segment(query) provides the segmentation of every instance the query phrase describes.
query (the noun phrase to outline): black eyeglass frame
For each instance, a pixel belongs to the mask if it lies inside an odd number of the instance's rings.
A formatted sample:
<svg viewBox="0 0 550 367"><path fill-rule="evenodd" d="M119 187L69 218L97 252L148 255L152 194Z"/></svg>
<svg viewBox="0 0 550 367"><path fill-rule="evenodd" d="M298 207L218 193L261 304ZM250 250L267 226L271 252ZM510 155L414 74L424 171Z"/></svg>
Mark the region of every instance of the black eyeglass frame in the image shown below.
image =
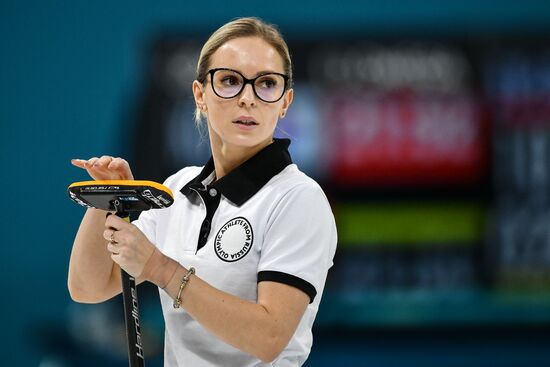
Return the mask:
<svg viewBox="0 0 550 367"><path fill-rule="evenodd" d="M228 68L216 68L208 70L207 75L210 75L210 83L212 87L213 92L219 97L225 99L231 99L236 97L241 94L247 84L251 84L254 93L257 98L264 102L269 103L275 103L279 101L284 95L287 90L289 83L289 76L285 74L274 72L264 73L259 75L254 78L250 79L246 78L243 74L236 70ZM212 82L214 73L221 70L230 71L239 74L243 79L243 84L240 90L234 96L230 97L226 97L219 95L216 91L214 87L214 83ZM267 101L261 98L258 94L255 87L255 81L259 78L268 75L278 75L284 78L284 86L283 91L281 95L277 100L271 101ZM205 78L204 77L203 83L209 79Z"/></svg>

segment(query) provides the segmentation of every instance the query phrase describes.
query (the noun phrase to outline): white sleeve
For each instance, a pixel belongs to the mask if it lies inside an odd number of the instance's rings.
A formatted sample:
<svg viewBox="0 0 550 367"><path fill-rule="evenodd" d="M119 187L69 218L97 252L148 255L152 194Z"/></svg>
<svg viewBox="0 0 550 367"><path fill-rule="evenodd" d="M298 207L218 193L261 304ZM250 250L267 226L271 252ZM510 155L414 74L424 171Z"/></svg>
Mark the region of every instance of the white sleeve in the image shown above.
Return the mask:
<svg viewBox="0 0 550 367"><path fill-rule="evenodd" d="M258 270L258 282L265 281L274 281L284 283L300 289L306 293L312 303L317 293L323 290L328 270L332 265L336 248L337 236L334 218L329 204L324 194L319 186L315 184L303 184L294 188L285 195L276 206L269 218L266 229Z"/></svg>
<svg viewBox="0 0 550 367"><path fill-rule="evenodd" d="M157 218L156 220L155 210L149 210L140 213L138 219L132 222L136 227L142 231L150 242L154 244L156 243L156 226Z"/></svg>
<svg viewBox="0 0 550 367"><path fill-rule="evenodd" d="M156 233L157 223L159 215L159 209L152 209L147 211L141 212L137 220L131 222L142 231L151 243L157 245L156 237ZM183 176L192 167L186 167L167 178L162 184L171 190L174 190L177 185L177 178ZM165 208L160 211L166 210Z"/></svg>

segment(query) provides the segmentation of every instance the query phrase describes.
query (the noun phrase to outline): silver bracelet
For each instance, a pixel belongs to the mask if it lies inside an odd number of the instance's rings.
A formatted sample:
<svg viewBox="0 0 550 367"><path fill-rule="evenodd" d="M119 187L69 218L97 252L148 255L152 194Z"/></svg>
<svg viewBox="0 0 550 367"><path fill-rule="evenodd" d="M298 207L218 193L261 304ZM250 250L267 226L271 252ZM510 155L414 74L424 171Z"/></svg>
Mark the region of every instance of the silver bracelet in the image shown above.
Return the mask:
<svg viewBox="0 0 550 367"><path fill-rule="evenodd" d="M177 296L174 301L173 306L175 309L180 308L181 304L181 296L182 292L188 283L191 275L195 274L195 268L191 267L188 271L187 273L182 279L179 290Z"/></svg>

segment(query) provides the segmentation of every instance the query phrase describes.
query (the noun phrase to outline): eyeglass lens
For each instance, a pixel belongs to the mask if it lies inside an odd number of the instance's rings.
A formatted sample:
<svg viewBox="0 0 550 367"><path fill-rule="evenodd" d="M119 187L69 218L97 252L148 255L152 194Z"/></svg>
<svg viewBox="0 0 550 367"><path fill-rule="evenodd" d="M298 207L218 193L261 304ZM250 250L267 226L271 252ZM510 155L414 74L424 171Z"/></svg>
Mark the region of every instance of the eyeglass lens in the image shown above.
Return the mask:
<svg viewBox="0 0 550 367"><path fill-rule="evenodd" d="M212 84L215 92L222 98L231 98L237 96L243 88L244 82L243 76L234 71L228 70L216 70L213 75L213 79ZM285 87L285 81L283 76L276 74L264 74L254 79L253 86L256 95L261 99L267 102L277 101L283 95Z"/></svg>

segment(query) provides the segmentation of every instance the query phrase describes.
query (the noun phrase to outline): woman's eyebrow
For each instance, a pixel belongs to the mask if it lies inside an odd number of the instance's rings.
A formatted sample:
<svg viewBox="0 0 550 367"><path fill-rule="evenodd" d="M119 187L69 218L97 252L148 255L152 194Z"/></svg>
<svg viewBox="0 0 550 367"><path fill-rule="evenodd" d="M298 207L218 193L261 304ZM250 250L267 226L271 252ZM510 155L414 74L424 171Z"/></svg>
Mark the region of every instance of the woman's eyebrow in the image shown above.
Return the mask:
<svg viewBox="0 0 550 367"><path fill-rule="evenodd" d="M277 73L279 73L271 70L262 70L264 71L260 71L255 74L255 77L263 74Z"/></svg>

